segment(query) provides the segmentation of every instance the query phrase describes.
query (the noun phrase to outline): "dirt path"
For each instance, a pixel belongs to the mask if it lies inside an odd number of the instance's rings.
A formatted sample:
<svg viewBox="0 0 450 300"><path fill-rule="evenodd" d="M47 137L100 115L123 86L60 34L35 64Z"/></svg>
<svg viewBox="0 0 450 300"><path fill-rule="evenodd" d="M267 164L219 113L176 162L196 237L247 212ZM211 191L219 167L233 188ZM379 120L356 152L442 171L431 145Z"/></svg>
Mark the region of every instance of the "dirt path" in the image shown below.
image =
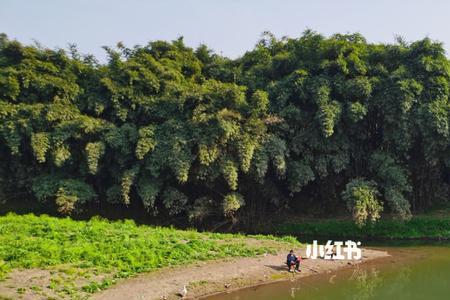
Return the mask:
<svg viewBox="0 0 450 300"><path fill-rule="evenodd" d="M284 263L286 256L286 252L254 258L239 258L222 261L197 263L197 264L174 268L167 268L126 280L98 294L93 295L93 299L101 300L118 299L136 300L149 299L176 299L181 297L176 294L186 285L188 299L228 290L280 280L285 280L294 276L299 278L311 275L335 270L349 265L387 256L387 252L368 249L363 249L363 259L359 261L335 260L335 261L319 259L313 260L303 260L302 273L292 274L287 272ZM304 256L305 250L301 249L296 252Z"/></svg>

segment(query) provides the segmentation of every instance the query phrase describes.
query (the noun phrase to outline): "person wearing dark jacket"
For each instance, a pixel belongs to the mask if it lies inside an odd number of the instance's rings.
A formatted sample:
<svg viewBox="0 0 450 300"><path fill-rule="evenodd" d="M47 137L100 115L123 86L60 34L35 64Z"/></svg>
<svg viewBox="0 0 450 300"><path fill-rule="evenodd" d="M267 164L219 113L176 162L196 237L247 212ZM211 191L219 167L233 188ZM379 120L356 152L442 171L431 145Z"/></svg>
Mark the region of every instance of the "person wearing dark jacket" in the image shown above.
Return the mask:
<svg viewBox="0 0 450 300"><path fill-rule="evenodd" d="M286 262L290 272L293 272L292 268L295 264L295 271L300 272L299 268L300 264L300 259L295 255L293 250L290 250L289 254L287 256L287 262Z"/></svg>

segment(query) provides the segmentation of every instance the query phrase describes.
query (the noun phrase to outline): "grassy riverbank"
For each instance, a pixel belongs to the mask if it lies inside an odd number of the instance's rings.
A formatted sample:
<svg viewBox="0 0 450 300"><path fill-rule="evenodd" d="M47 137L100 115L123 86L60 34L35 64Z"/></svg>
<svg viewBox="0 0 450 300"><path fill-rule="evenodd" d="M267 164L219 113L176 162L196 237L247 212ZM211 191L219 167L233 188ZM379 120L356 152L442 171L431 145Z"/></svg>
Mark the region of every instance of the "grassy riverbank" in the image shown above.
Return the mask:
<svg viewBox="0 0 450 300"><path fill-rule="evenodd" d="M18 280L31 272L38 274L29 278L42 276L47 278L27 287L17 286L17 293L38 292L47 297L54 296L58 298L65 295L71 298L83 298L83 294L106 288L120 278L128 277L138 273L152 271L164 267L214 259L232 257L250 257L265 253L274 253L279 250L298 245L295 239L288 237L282 238L258 235L248 236L233 234L201 233L194 230L182 230L149 226L138 226L133 221L113 222L94 218L89 221L75 221L68 218L63 219L46 216L25 215L21 216L11 214L0 217L0 271L4 282L9 280L8 286L14 283L14 276ZM46 270L43 274L40 270Z"/></svg>
<svg viewBox="0 0 450 300"><path fill-rule="evenodd" d="M272 231L277 233L294 235L299 237L304 236L312 237L341 238L381 239L431 239L435 240L444 239L450 239L450 215L434 214L428 215L415 216L410 220L405 222L397 220L383 219L374 224L370 224L360 228L355 225L351 220L333 220L329 219L321 220L299 220L273 225Z"/></svg>

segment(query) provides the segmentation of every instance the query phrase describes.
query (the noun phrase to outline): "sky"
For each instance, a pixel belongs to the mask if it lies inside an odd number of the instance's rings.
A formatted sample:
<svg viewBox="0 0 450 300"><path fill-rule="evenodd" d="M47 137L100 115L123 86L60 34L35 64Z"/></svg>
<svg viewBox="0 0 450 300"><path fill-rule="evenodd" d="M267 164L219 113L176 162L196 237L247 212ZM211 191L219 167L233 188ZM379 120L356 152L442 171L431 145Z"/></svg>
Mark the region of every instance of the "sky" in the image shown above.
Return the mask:
<svg viewBox="0 0 450 300"><path fill-rule="evenodd" d="M6 33L10 39L16 39L28 45L36 41L49 48L67 48L68 44L74 43L82 53L94 54L100 61L104 61L106 56L102 46L115 46L119 41L130 47L137 45L143 45L153 40L174 40L182 35L187 46L196 47L202 43L206 44L217 53L233 58L237 58L253 48L264 31L269 31L278 36L298 37L308 28L327 36L336 33L351 33L358 32L364 35L369 42L393 43L396 36L401 36L407 41L412 41L426 37L443 42L448 56L450 52L450 1L446 0L338 0L211 0L75 0L0 0L0 32Z"/></svg>

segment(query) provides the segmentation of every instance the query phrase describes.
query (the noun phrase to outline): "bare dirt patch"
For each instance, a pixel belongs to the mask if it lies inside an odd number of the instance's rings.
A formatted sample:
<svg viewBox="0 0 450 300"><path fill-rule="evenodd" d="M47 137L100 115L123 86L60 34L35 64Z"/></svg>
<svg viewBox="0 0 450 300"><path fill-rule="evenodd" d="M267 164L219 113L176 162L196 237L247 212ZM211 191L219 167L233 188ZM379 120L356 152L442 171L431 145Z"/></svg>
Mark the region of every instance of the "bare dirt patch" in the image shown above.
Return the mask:
<svg viewBox="0 0 450 300"><path fill-rule="evenodd" d="M87 299L93 295L82 288L93 282L99 283L104 279L113 275L109 274L102 274L94 269L83 269L65 265L44 269L17 269L8 274L7 278L0 282L0 299L21 299L26 300L49 299Z"/></svg>

